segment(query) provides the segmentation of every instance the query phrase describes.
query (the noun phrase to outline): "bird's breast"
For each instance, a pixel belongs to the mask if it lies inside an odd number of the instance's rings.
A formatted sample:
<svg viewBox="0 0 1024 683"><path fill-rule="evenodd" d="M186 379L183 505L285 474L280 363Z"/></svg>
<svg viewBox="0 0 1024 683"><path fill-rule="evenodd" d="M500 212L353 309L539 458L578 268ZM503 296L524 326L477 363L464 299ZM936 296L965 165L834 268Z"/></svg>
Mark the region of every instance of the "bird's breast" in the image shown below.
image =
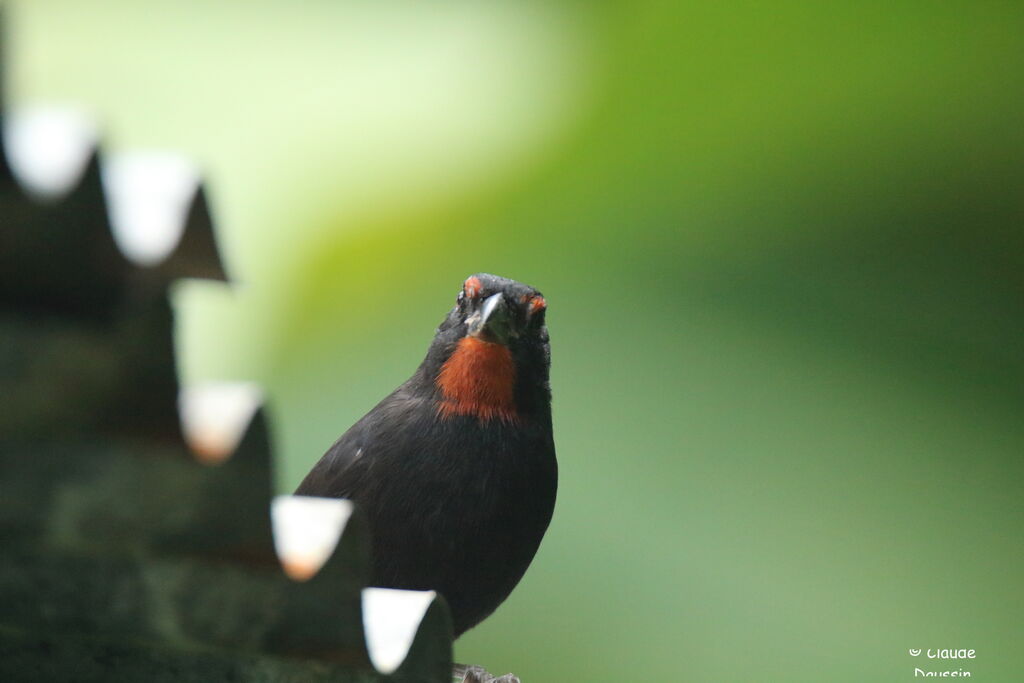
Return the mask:
<svg viewBox="0 0 1024 683"><path fill-rule="evenodd" d="M472 416L483 422L498 420L507 423L515 423L519 418L515 405L515 388L516 374L515 363L508 348L501 344L487 342L474 337L465 337L459 341L457 348L443 365L435 381L441 395L437 413L443 420L458 415Z"/></svg>

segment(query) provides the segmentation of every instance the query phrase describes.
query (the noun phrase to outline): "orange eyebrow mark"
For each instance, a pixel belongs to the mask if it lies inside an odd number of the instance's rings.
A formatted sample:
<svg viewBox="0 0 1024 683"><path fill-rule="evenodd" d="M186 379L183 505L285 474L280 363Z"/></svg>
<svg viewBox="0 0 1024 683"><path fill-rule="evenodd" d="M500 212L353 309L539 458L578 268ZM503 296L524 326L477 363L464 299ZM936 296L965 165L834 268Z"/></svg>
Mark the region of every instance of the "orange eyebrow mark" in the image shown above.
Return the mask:
<svg viewBox="0 0 1024 683"><path fill-rule="evenodd" d="M464 290L467 297L474 298L480 295L483 289L482 284L478 278L474 276L467 279L464 283Z"/></svg>
<svg viewBox="0 0 1024 683"><path fill-rule="evenodd" d="M514 362L508 348L503 345L486 342L475 337L464 337L452 355L443 365L435 381L442 394L442 400L438 407L438 414L445 418L457 415L472 415L483 421L497 418L508 423L518 421L514 401L515 371Z"/></svg>
<svg viewBox="0 0 1024 683"><path fill-rule="evenodd" d="M534 296L530 301L530 314L535 313L546 308L546 300L541 296Z"/></svg>

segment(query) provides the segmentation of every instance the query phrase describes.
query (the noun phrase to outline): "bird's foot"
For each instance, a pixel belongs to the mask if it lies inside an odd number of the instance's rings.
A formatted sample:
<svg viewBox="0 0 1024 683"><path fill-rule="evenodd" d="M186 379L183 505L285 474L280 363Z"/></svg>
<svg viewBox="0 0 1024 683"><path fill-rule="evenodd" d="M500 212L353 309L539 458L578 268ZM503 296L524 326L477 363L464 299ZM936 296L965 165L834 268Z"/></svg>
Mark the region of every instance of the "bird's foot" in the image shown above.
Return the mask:
<svg viewBox="0 0 1024 683"><path fill-rule="evenodd" d="M456 664L453 669L452 683L520 683L520 679L516 676L510 673L496 677L492 675L482 667Z"/></svg>

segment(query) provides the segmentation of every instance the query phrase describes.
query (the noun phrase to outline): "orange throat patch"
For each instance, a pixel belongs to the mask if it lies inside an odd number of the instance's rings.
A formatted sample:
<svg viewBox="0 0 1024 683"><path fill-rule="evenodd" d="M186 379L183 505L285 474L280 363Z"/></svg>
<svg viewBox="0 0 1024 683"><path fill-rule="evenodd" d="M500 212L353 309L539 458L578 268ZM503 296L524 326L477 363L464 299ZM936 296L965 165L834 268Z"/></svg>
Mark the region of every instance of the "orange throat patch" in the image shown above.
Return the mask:
<svg viewBox="0 0 1024 683"><path fill-rule="evenodd" d="M472 415L484 421L497 418L511 423L518 419L514 402L515 368L509 349L503 345L484 341L474 337L465 337L459 341L457 348L443 365L435 381L442 392L442 400L437 411L443 417L458 415Z"/></svg>

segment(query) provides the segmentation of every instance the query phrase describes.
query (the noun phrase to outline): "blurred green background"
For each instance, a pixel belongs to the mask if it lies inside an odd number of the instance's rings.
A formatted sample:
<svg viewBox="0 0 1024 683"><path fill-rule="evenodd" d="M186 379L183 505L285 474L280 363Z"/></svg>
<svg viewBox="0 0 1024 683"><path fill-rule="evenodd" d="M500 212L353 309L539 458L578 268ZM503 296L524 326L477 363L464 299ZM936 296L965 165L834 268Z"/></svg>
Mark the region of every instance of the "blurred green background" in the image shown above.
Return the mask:
<svg viewBox="0 0 1024 683"><path fill-rule="evenodd" d="M32 0L7 4L7 92L11 103L75 102L102 120L107 149L180 149L203 163L229 272L244 288L185 281L175 290L181 363L186 377L254 378L266 384L275 419L281 491L290 490L336 436L413 371L466 274L489 271L531 283L547 295L553 350L552 382L561 485L553 526L523 583L495 616L457 642L456 658L542 681L900 681L914 678L913 669L970 670L979 681L1015 681L1024 676L1024 463L1024 5L1017 2L694 3L680 2L253 2ZM976 648L978 658L965 663L912 658L907 648Z"/></svg>

